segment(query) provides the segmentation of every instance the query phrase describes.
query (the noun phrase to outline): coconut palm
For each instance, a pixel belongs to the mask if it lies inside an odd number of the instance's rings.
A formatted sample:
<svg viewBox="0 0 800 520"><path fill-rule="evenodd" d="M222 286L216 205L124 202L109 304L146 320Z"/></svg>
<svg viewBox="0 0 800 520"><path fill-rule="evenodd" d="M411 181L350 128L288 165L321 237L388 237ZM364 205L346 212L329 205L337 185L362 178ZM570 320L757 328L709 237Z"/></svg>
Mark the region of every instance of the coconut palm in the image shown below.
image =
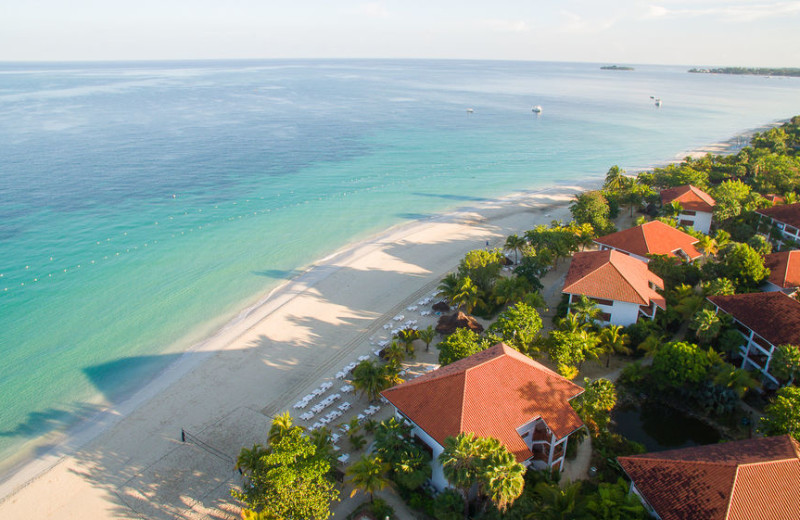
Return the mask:
<svg viewBox="0 0 800 520"><path fill-rule="evenodd" d="M586 327L586 324L582 322L578 315L575 313L571 313L566 316L558 320L556 324L556 328L561 331L573 333L576 333Z"/></svg>
<svg viewBox="0 0 800 520"><path fill-rule="evenodd" d="M534 488L534 494L540 499L540 506L536 512L530 514L527 518L533 520L548 520L581 519L586 518L586 498L580 495L581 482L578 481L563 487L545 482L539 482Z"/></svg>
<svg viewBox="0 0 800 520"><path fill-rule="evenodd" d="M499 440L492 438L482 438L480 442L480 450L482 457L480 472L481 489L502 513L521 495L524 487L524 479L525 469Z"/></svg>
<svg viewBox="0 0 800 520"><path fill-rule="evenodd" d="M722 322L718 315L713 310L707 309L700 309L693 317L689 325L690 328L695 330L695 333L700 343L707 344L714 340L718 336L722 329Z"/></svg>
<svg viewBox="0 0 800 520"><path fill-rule="evenodd" d="M393 365L380 366L375 361L367 360L358 364L353 372L352 383L355 389L372 401L376 400L382 391L402 382L402 380L392 368Z"/></svg>
<svg viewBox="0 0 800 520"><path fill-rule="evenodd" d="M282 439L286 432L295 427L290 413L288 411L278 415L274 418L268 433L268 441L270 445L277 444Z"/></svg>
<svg viewBox="0 0 800 520"><path fill-rule="evenodd" d="M694 288L686 284L681 284L673 289L671 296L671 301L675 302L672 308L680 315L683 320L688 320L698 311L704 300L702 296L695 291Z"/></svg>
<svg viewBox="0 0 800 520"><path fill-rule="evenodd" d="M570 307L571 313L574 313L578 318L580 322L592 326L601 314L601 311L597 304L585 295L581 295L577 301L573 301Z"/></svg>
<svg viewBox="0 0 800 520"><path fill-rule="evenodd" d="M389 470L389 465L385 463L378 457L370 457L367 455L362 455L362 457L351 465L346 471L346 475L350 477L350 483L354 488L351 494L351 499L359 490L369 494L370 498L370 502L374 502L374 493L387 487L390 482L386 475Z"/></svg>
<svg viewBox="0 0 800 520"><path fill-rule="evenodd" d="M254 444L252 449L242 448L236 462L235 469L246 475L249 475L256 468L260 465L260 461L263 456L269 453L269 450L260 444Z"/></svg>
<svg viewBox="0 0 800 520"><path fill-rule="evenodd" d="M469 507L468 497L470 488L477 480L481 462L478 453L479 446L474 434L470 432L463 432L454 437L447 437L444 442L444 448L438 459L442 467L444 475L450 484L460 491L464 499L465 509L465 519L468 515Z"/></svg>
<svg viewBox="0 0 800 520"><path fill-rule="evenodd" d="M456 295L458 295L461 284L461 279L457 273L450 273L443 278L438 287L441 292L443 297L449 302L453 303Z"/></svg>
<svg viewBox="0 0 800 520"><path fill-rule="evenodd" d="M384 349L382 353L382 357L387 360L388 363L392 363L400 366L406 357L406 352L405 348L393 339L389 346Z"/></svg>
<svg viewBox="0 0 800 520"><path fill-rule="evenodd" d="M678 216L683 212L683 208L681 204L676 200L674 200L664 205L663 210L665 215L672 217Z"/></svg>
<svg viewBox="0 0 800 520"><path fill-rule="evenodd" d="M708 256L712 258L715 257L719 250L718 242L712 237L704 234L705 235L700 236L697 246Z"/></svg>
<svg viewBox="0 0 800 520"><path fill-rule="evenodd" d="M615 353L629 355L633 352L627 346L629 339L628 335L622 332L623 328L618 325L611 325L601 330L598 336L600 350L607 355L606 362L606 367L610 366L610 356Z"/></svg>
<svg viewBox="0 0 800 520"><path fill-rule="evenodd" d="M527 241L522 237L515 234L511 234L506 240L504 245L504 249L514 251L515 255L514 263L516 264L518 261L518 253L527 245Z"/></svg>
<svg viewBox="0 0 800 520"><path fill-rule="evenodd" d="M431 343L435 337L435 330L431 324L426 329L418 330L419 337L425 344L427 353L429 351L429 347Z"/></svg>
<svg viewBox="0 0 800 520"><path fill-rule="evenodd" d="M496 303L503 305L508 305L516 303L520 301L533 289L526 278L517 276L518 277L505 278L499 279L495 286L494 295Z"/></svg>
<svg viewBox="0 0 800 520"><path fill-rule="evenodd" d="M459 286L458 291L452 299L453 303L457 306L458 310L463 306L467 314L471 314L475 307L483 302L481 298L480 290L469 277L463 277Z"/></svg>
<svg viewBox="0 0 800 520"><path fill-rule="evenodd" d="M419 338L419 334L417 330L412 328L408 328L399 331L397 335L398 339L404 344L406 353L413 358L414 354L413 342Z"/></svg>
<svg viewBox="0 0 800 520"><path fill-rule="evenodd" d="M714 380L715 384L731 389L741 398L750 390L756 388L760 388L761 384L752 376L750 372L744 369L737 368L728 363L722 363L718 366Z"/></svg>
<svg viewBox="0 0 800 520"><path fill-rule="evenodd" d="M621 169L617 165L613 165L608 171L605 180L604 187L613 190L618 190L622 189L625 185L625 177L624 175L625 171Z"/></svg>

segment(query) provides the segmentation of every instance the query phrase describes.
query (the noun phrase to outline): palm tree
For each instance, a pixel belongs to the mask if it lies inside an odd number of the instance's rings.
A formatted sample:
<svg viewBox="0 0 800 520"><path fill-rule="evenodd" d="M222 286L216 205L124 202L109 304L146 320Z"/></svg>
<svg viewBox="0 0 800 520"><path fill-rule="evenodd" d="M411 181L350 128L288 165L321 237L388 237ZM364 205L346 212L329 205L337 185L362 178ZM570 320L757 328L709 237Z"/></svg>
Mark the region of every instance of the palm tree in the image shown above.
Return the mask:
<svg viewBox="0 0 800 520"><path fill-rule="evenodd" d="M288 411L278 415L274 418L268 433L268 441L270 445L277 444L282 439L286 432L295 427L290 413Z"/></svg>
<svg viewBox="0 0 800 520"><path fill-rule="evenodd" d="M598 337L600 348L607 355L606 364L607 368L610 364L610 358L612 354L616 353L629 355L633 352L627 346L629 339L628 335L622 332L623 328L618 325L611 325L601 330Z"/></svg>
<svg viewBox="0 0 800 520"><path fill-rule="evenodd" d="M392 340L391 344L387 347L385 349L382 354L388 363L392 363L400 366L406 357L406 350L396 340Z"/></svg>
<svg viewBox="0 0 800 520"><path fill-rule="evenodd" d="M605 180L604 187L605 187L611 190L618 190L623 188L625 184L625 177L624 175L625 171L620 169L618 165L613 165L608 171Z"/></svg>
<svg viewBox="0 0 800 520"><path fill-rule="evenodd" d="M527 241L523 238L515 234L511 234L506 240L504 247L507 251L508 250L514 251L515 255L515 265L518 261L518 253L527 245Z"/></svg>
<svg viewBox="0 0 800 520"><path fill-rule="evenodd" d="M480 479L483 490L498 509L503 512L521 495L524 487L524 479L525 469L508 450L496 439L490 437L480 439L480 449L482 456L482 460L480 472Z"/></svg>
<svg viewBox="0 0 800 520"><path fill-rule="evenodd" d="M693 287L686 284L681 284L673 289L671 296L674 302L673 309L680 315L683 320L689 320L697 311L703 303L703 297L695 292Z"/></svg>
<svg viewBox="0 0 800 520"><path fill-rule="evenodd" d="M756 379L752 377L751 373L745 369L737 368L727 362L720 364L714 379L714 383L721 386L732 389L741 398L751 389L760 388L761 384Z"/></svg>
<svg viewBox="0 0 800 520"><path fill-rule="evenodd" d="M522 300L531 290L530 282L523 277L517 276L518 277L502 278L496 283L494 293L496 303L503 305L508 305L516 303Z"/></svg>
<svg viewBox="0 0 800 520"><path fill-rule="evenodd" d="M452 299L453 303L456 304L459 309L463 306L467 314L471 314L474 309L478 304L483 303L478 286L474 284L472 280L468 277L464 277L458 289L458 291Z"/></svg>
<svg viewBox="0 0 800 520"><path fill-rule="evenodd" d="M600 316L601 312L597 304L585 295L581 295L577 301L573 301L570 307L571 312L577 315L580 322L589 325L593 325L598 317Z"/></svg>
<svg viewBox="0 0 800 520"><path fill-rule="evenodd" d="M474 434L470 432L463 432L454 437L446 437L444 444L444 448L438 459L442 467L444 475L450 484L457 488L464 498L465 510L465 519L468 515L469 509L469 490L476 481L480 467L480 459L478 455L478 444Z"/></svg>
<svg viewBox="0 0 800 520"><path fill-rule="evenodd" d="M580 495L581 481L577 481L562 488L555 484L540 482L534 487L534 494L540 499L541 505L539 509L527 517L532 520L556 520L585 518L586 498Z"/></svg>
<svg viewBox="0 0 800 520"><path fill-rule="evenodd" d="M420 339L425 343L426 347L426 352L428 352L430 344L435 337L435 330L431 324L425 329L418 331L419 335L419 339Z"/></svg>
<svg viewBox="0 0 800 520"><path fill-rule="evenodd" d="M571 313L563 318L559 319L556 325L558 330L566 332L575 333L585 328L586 324L582 322L576 313Z"/></svg>
<svg viewBox="0 0 800 520"><path fill-rule="evenodd" d="M413 358L414 354L413 342L420 336L417 330L412 328L408 328L399 331L397 335L398 337L404 344L406 352L409 355Z"/></svg>
<svg viewBox="0 0 800 520"><path fill-rule="evenodd" d="M695 333L700 343L706 344L709 343L718 336L722 328L722 322L718 315L713 310L707 309L700 309L693 317L689 325L689 327L695 330Z"/></svg>
<svg viewBox="0 0 800 520"><path fill-rule="evenodd" d="M677 216L683 212L683 208L681 204L676 200L674 200L664 205L663 209L665 215L673 217Z"/></svg>
<svg viewBox="0 0 800 520"><path fill-rule="evenodd" d="M699 239L698 246L706 255L712 258L715 257L718 252L719 248L717 242L714 238L707 235L702 235Z"/></svg>
<svg viewBox="0 0 800 520"><path fill-rule="evenodd" d="M374 492L379 491L387 487L390 482L386 475L389 470L389 465L385 463L378 457L370 457L367 455L362 455L362 457L351 465L346 471L346 475L350 476L350 482L354 488L351 494L351 498L360 490L370 494L370 502L374 502Z"/></svg>
<svg viewBox="0 0 800 520"><path fill-rule="evenodd" d="M256 468L260 465L260 459L269 453L269 450L260 444L254 444L252 449L242 448L236 462L235 469L246 475L249 475Z"/></svg>
<svg viewBox="0 0 800 520"><path fill-rule="evenodd" d="M355 389L372 401L376 400L382 391L402 382L398 375L392 372L391 365L379 366L376 362L369 360L360 362L353 372L352 383Z"/></svg>
<svg viewBox="0 0 800 520"><path fill-rule="evenodd" d="M442 293L443 297L449 302L454 303L455 297L459 292L459 289L461 285L461 280L457 273L450 273L443 278L438 287L438 288Z"/></svg>

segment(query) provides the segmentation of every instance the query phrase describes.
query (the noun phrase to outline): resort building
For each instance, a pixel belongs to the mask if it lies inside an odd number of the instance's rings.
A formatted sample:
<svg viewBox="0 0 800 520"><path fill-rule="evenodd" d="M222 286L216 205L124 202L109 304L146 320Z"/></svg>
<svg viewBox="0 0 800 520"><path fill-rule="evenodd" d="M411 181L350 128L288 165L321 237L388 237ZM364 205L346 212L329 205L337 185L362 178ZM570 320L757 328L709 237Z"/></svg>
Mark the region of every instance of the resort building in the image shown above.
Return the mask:
<svg viewBox="0 0 800 520"><path fill-rule="evenodd" d="M649 270L647 264L643 261L615 250L600 250L602 251L580 252L574 254L561 292L569 295L570 305L583 294L599 306L601 313L600 322L626 326L636 322L640 315L652 320L658 308L666 309L665 298L655 290L664 288L663 280Z"/></svg>
<svg viewBox="0 0 800 520"><path fill-rule="evenodd" d="M800 242L800 202L795 204L779 205L756 210L756 213L760 215L762 221L767 220L777 227L780 231L785 241Z"/></svg>
<svg viewBox="0 0 800 520"><path fill-rule="evenodd" d="M780 291L790 296L794 295L800 286L800 250L788 251L768 254L764 256L765 266L770 269L770 274L764 286L764 291Z"/></svg>
<svg viewBox="0 0 800 520"><path fill-rule="evenodd" d="M716 306L718 311L722 311L730 315L744 340L739 352L742 357L742 368L758 370L766 381L778 386L778 380L770 374L770 363L776 347L783 344L800 345L800 302L780 292L753 293L710 297L707 299Z"/></svg>
<svg viewBox="0 0 800 520"><path fill-rule="evenodd" d="M708 520L792 520L800 519L800 444L789 435L760 438L622 457L617 460L631 480L631 490L642 499L643 503L653 516L665 520L703 519Z"/></svg>
<svg viewBox="0 0 800 520"><path fill-rule="evenodd" d="M675 201L679 203L683 209L678 218L678 224L708 234L710 229L713 213L713 207L717 204L711 196L699 189L691 185L685 185L667 189L661 191L662 206Z"/></svg>
<svg viewBox="0 0 800 520"><path fill-rule="evenodd" d="M651 221L638 226L597 238L593 241L603 250L613 249L632 256L645 262L649 262L648 255L664 255L681 258L685 261L694 261L703 255L695 246L697 239L660 221Z"/></svg>
<svg viewBox="0 0 800 520"><path fill-rule="evenodd" d="M549 467L563 469L567 441L570 435L584 425L568 402L582 393L584 389L501 342L488 349L382 392L382 396L394 406L397 417L411 423L413 436L430 449L432 457L432 484L441 491L448 485L437 457L442 453L446 438L467 432L483 437L492 437L500 441L523 465L543 469Z"/></svg>

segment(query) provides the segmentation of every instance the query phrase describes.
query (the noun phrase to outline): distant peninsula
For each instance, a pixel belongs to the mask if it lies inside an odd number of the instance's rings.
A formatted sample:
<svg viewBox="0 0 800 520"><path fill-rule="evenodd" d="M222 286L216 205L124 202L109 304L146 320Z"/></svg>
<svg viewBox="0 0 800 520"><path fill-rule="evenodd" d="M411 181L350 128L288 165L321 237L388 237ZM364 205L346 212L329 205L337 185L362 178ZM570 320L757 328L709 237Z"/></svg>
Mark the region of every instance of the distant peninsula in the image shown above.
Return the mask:
<svg viewBox="0 0 800 520"><path fill-rule="evenodd" d="M756 68L734 67L725 67L721 68L692 68L687 72L694 73L728 74L741 75L781 76L796 77L800 77L800 68Z"/></svg>
<svg viewBox="0 0 800 520"><path fill-rule="evenodd" d="M600 69L603 70L610 70L627 71L631 71L636 70L632 67L626 66L611 65L607 65L609 66L601 66Z"/></svg>

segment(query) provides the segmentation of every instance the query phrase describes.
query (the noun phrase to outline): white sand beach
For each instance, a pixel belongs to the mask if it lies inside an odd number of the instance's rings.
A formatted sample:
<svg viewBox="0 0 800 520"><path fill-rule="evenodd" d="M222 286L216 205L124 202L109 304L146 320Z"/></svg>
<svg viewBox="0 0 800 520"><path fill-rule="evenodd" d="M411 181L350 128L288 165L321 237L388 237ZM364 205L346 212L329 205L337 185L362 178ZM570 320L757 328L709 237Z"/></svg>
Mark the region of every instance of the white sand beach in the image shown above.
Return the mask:
<svg viewBox="0 0 800 520"><path fill-rule="evenodd" d="M264 441L271 416L290 409L294 402L324 381L336 382L333 374L359 356L371 354L370 338L386 334L383 325L418 300L434 291L443 275L455 268L462 255L471 249L501 245L507 236L556 219L570 220L568 203L583 187L569 186L522 194L396 228L325 258L301 275L273 292L244 317L189 351L131 398L103 412L100 416L6 478L0 486L0 518L71 519L134 518L237 518L238 510L228 491L241 481L232 464L241 447ZM193 443L180 443L182 428L209 446L206 450Z"/></svg>

